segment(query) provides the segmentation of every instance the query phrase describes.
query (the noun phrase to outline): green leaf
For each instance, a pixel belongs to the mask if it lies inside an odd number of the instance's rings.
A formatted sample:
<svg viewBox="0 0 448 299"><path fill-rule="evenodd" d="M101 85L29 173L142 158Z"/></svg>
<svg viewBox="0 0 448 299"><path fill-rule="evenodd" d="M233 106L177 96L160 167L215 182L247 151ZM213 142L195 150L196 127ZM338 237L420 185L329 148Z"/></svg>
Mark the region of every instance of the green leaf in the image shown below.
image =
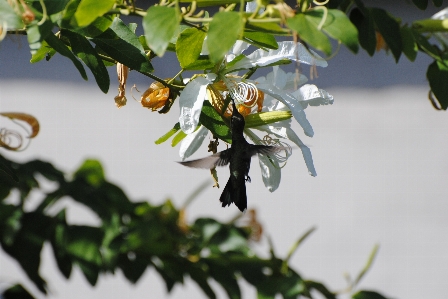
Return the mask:
<svg viewBox="0 0 448 299"><path fill-rule="evenodd" d="M210 130L211 133L218 138L230 144L232 139L231 135L231 131L227 125L219 114L208 101L204 101L202 111L200 117L200 123Z"/></svg>
<svg viewBox="0 0 448 299"><path fill-rule="evenodd" d="M0 172L2 172L7 175L13 180L16 182L19 182L19 178L17 176L16 171L3 159L0 155Z"/></svg>
<svg viewBox="0 0 448 299"><path fill-rule="evenodd" d="M246 33L247 31L260 32L277 35L282 36L282 35L286 36L290 36L290 32L287 28L283 28L278 24L273 22L261 23L253 23L247 22L245 26ZM246 17L248 16L247 14Z"/></svg>
<svg viewBox="0 0 448 299"><path fill-rule="evenodd" d="M181 67L184 69L188 68L191 64L195 63L199 57L201 52L203 43L206 35L205 31L195 28L188 28L181 32L177 40L176 45L176 54L178 58Z"/></svg>
<svg viewBox="0 0 448 299"><path fill-rule="evenodd" d="M432 0L432 1L436 7L438 7L442 6L443 2L443 0Z"/></svg>
<svg viewBox="0 0 448 299"><path fill-rule="evenodd" d="M70 0L43 0L43 2L45 6L46 14L49 15L53 15L62 11L66 6L69 1ZM41 13L43 13L43 9L41 5L40 1L29 1L28 3L32 5L32 7ZM52 16L53 21L54 21L53 17L55 16Z"/></svg>
<svg viewBox="0 0 448 299"><path fill-rule="evenodd" d="M365 49L371 57L375 53L376 43L376 36L373 19L367 9L363 9L362 11L358 8L354 8L350 14L350 19L353 24L357 27L358 31L359 42L361 46Z"/></svg>
<svg viewBox="0 0 448 299"><path fill-rule="evenodd" d="M216 296L214 292L211 288L207 280L208 276L200 267L194 264L191 264L191 266L187 268L188 272L190 276L198 285L210 299L212 299L216 298Z"/></svg>
<svg viewBox="0 0 448 299"><path fill-rule="evenodd" d="M387 298L380 294L374 291L369 291L363 290L358 292L351 297L354 299L387 299Z"/></svg>
<svg viewBox="0 0 448 299"><path fill-rule="evenodd" d="M328 38L322 31L317 29L316 22L320 22L321 18L319 18L316 14L312 13L300 13L295 16L286 20L288 27L297 32L300 39L304 41L313 47L323 52L327 55L330 55L332 50L331 44Z"/></svg>
<svg viewBox="0 0 448 299"><path fill-rule="evenodd" d="M408 59L412 62L414 61L417 55L418 49L418 47L412 31L412 29L407 26L403 26L400 31L401 33L403 49L403 52Z"/></svg>
<svg viewBox="0 0 448 299"><path fill-rule="evenodd" d="M6 0L0 0L0 24L2 25L3 29L7 28L8 30L21 29L25 26L24 25L21 18L8 3Z"/></svg>
<svg viewBox="0 0 448 299"><path fill-rule="evenodd" d="M145 34L146 41L148 45L157 55L161 57L165 52L170 41L173 37L177 29L180 22L180 17L178 11L174 8L167 7L163 6L151 6L147 11L146 15L143 19L143 27Z"/></svg>
<svg viewBox="0 0 448 299"><path fill-rule="evenodd" d="M425 10L428 6L428 0L412 0L412 3L415 3L413 4L422 10Z"/></svg>
<svg viewBox="0 0 448 299"><path fill-rule="evenodd" d="M448 108L448 67L441 62L435 61L429 65L426 75L430 85L431 90L439 102L442 109L445 110Z"/></svg>
<svg viewBox="0 0 448 299"><path fill-rule="evenodd" d="M91 40L111 57L117 61L127 66L132 69L143 72L152 72L153 68L145 54L144 50L138 38L119 18L115 18L110 28L100 35L99 35Z"/></svg>
<svg viewBox="0 0 448 299"><path fill-rule="evenodd" d="M70 59L78 70L84 80L87 80L87 75L83 66L66 45L54 35L52 34L51 34L47 36L45 40L48 44L50 46L59 53L64 56Z"/></svg>
<svg viewBox="0 0 448 299"><path fill-rule="evenodd" d="M418 8L422 10L426 10L426 9L428 5L428 0L412 0L412 1Z"/></svg>
<svg viewBox="0 0 448 299"><path fill-rule="evenodd" d="M32 56L31 60L30 61L31 63L35 63L40 61L46 57L47 57L47 55L53 56L56 52L52 47L50 47L46 41L42 41L41 46Z"/></svg>
<svg viewBox="0 0 448 299"><path fill-rule="evenodd" d="M83 27L88 25L93 22L96 18L103 15L111 9L115 3L115 0L100 0L102 1L94 0L81 0L77 9L74 15L76 22L79 27Z"/></svg>
<svg viewBox="0 0 448 299"><path fill-rule="evenodd" d="M12 286L0 293L0 297L4 299L35 299L22 285L18 284Z"/></svg>
<svg viewBox="0 0 448 299"><path fill-rule="evenodd" d="M197 6L199 7L212 6L220 6L229 4L238 3L239 5L240 1L238 0L196 0L198 1L192 0L183 0L179 1L182 3L186 3L197 2Z"/></svg>
<svg viewBox="0 0 448 299"><path fill-rule="evenodd" d="M219 283L224 289L228 295L229 299L237 299L241 298L241 291L234 273L233 269L229 268L228 262L227 264L225 260L214 260L213 262L211 261L208 263L210 271L209 272L211 277Z"/></svg>
<svg viewBox="0 0 448 299"><path fill-rule="evenodd" d="M86 160L78 169L74 174L75 179L76 178L82 178L90 184L94 186L98 186L102 184L105 180L104 171L99 161L95 160Z"/></svg>
<svg viewBox="0 0 448 299"><path fill-rule="evenodd" d="M113 22L113 20L112 16L106 15L108 16L101 16L97 18L90 24L86 27L80 28L75 28L76 32L87 37L95 37L101 34L109 28Z"/></svg>
<svg viewBox="0 0 448 299"><path fill-rule="evenodd" d="M403 48L402 43L399 24L397 20L390 16L388 12L382 9L374 8L370 8L369 11L380 34L381 34L392 53L394 57L396 62L398 62L400 56Z"/></svg>
<svg viewBox="0 0 448 299"><path fill-rule="evenodd" d="M155 144L160 144L165 142L166 141L177 132L180 130L180 124L181 123L177 122L172 129L162 136L155 141Z"/></svg>
<svg viewBox="0 0 448 299"><path fill-rule="evenodd" d="M215 66L214 65L209 59L209 56L207 55L200 55L198 59L186 67L185 70L200 70L211 69Z"/></svg>
<svg viewBox="0 0 448 299"><path fill-rule="evenodd" d="M231 12L219 12L214 15L209 27L207 38L207 45L209 52L210 60L215 63L219 62L235 43L236 41L241 35L243 31L244 27L243 19L239 13L229 11Z"/></svg>
<svg viewBox="0 0 448 299"><path fill-rule="evenodd" d="M77 33L67 30L62 30L61 32L62 36L65 36L69 39L72 50L89 68L92 72L99 87L104 93L107 93L110 85L110 80L108 72L102 60L88 40L83 36Z"/></svg>
<svg viewBox="0 0 448 299"><path fill-rule="evenodd" d="M46 20L44 23L39 26L36 22L31 25L26 29L27 33L27 38L31 53L33 56L41 47L42 43L46 38L48 36L54 36L52 32L53 26L52 22L50 20Z"/></svg>
<svg viewBox="0 0 448 299"><path fill-rule="evenodd" d="M342 11L335 9L327 9L328 13L326 17L325 23L323 24L322 31L332 38L340 41L350 49L354 53L358 53L358 33L357 29L349 19ZM309 10L306 14L314 17L308 19L311 21L317 26L318 26L324 16L323 10Z"/></svg>
<svg viewBox="0 0 448 299"><path fill-rule="evenodd" d="M278 49L278 44L275 38L272 34L261 32L257 32L245 31L243 37L244 35L244 41L261 48L274 49L274 50Z"/></svg>
<svg viewBox="0 0 448 299"><path fill-rule="evenodd" d="M316 290L322 294L325 298L330 299L337 299L336 295L333 292L329 291L325 285L319 282L308 280L306 281L304 281L304 283L306 287L309 291L313 289Z"/></svg>

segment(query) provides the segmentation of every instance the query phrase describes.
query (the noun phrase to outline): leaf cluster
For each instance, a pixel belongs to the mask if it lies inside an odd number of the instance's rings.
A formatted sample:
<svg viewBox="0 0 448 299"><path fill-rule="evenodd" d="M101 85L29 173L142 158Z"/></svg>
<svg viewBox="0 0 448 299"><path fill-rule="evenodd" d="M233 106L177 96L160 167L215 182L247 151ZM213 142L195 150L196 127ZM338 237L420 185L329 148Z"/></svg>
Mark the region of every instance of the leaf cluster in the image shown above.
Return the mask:
<svg viewBox="0 0 448 299"><path fill-rule="evenodd" d="M442 20L425 19L405 24L382 8L365 6L362 0L330 0L322 4L308 0L298 0L294 9L282 2L257 1L253 12L244 12L245 1L233 0L207 1L163 1L146 9L137 7L135 1L115 0L46 0L25 2L0 0L2 25L12 33L22 31L26 32L32 56L31 62L49 59L57 52L71 60L83 78L87 80L84 64L90 69L100 89L105 93L109 90L110 80L106 67L119 62L172 88L175 95L184 87L171 85L167 81L153 75L152 59L163 56L166 51L175 51L182 70L204 71L219 68L225 55L238 39L263 49L277 49L276 36L294 36L307 45L331 56L334 51L331 40L344 44L355 54L361 45L371 56L380 49L390 51L397 62L403 53L412 62L421 51L435 60L427 70L427 77L434 97L433 102L436 107L446 110L448 106L448 85L444 84L447 74L447 42L443 40L441 45L432 44L430 40L435 32L444 32L448 30ZM141 37L135 35L136 24L125 25L120 18L127 15L141 16L144 33ZM412 0L419 9L427 9L429 0ZM211 16L205 8L213 9L220 6L220 11ZM442 5L442 0L431 0L437 7Z"/></svg>
<svg viewBox="0 0 448 299"><path fill-rule="evenodd" d="M274 298L277 293L286 298L311 297L311 290L319 292L326 298L336 298L337 294L331 291L321 283L304 279L298 272L288 266L288 260L298 244L293 249L286 259L277 258L272 249L270 258L260 258L253 250L250 241L253 225L238 225L233 221L225 223L209 218L199 218L189 225L185 221L185 209L177 209L169 200L156 207L145 201L131 201L119 187L107 181L100 163L95 160L87 160L69 177L47 162L36 160L24 163L16 163L0 155L0 243L3 250L18 262L28 277L42 293L47 293L47 282L39 273L42 247L46 244L51 246L59 271L68 280L74 267L78 267L93 287L102 275L120 270L129 282L136 283L148 267L153 267L165 281L167 291L171 291L176 284L183 284L186 276L194 280L209 298L216 298L215 292L209 283L211 278L221 285L230 298L242 298L238 280L243 279L256 288L259 298ZM67 207L57 209L56 204L65 198L81 204L98 216L99 224L94 226L70 224L66 219ZM14 285L3 292L3 298L34 298L22 285ZM32 191L40 190L42 195L36 208L27 211L24 207ZM41 189L42 177L56 185L53 191L45 192ZM385 298L376 293L358 293L352 298ZM19 200L11 201L11 197L17 196Z"/></svg>

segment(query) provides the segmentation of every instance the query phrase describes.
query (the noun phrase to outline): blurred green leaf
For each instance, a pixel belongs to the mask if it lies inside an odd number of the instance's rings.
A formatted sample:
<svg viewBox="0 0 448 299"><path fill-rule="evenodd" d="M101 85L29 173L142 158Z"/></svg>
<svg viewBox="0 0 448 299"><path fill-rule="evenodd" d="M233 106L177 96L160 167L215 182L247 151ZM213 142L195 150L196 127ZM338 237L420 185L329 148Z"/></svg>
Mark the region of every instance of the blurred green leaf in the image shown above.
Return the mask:
<svg viewBox="0 0 448 299"><path fill-rule="evenodd" d="M159 56L163 56L170 41L173 37L177 29L180 22L180 17L176 9L174 8L163 6L151 6L147 11L146 15L143 19L143 27L145 34L146 41L149 47Z"/></svg>
<svg viewBox="0 0 448 299"><path fill-rule="evenodd" d="M428 0L412 0L412 1L418 8L422 10L426 10L426 9L428 5Z"/></svg>
<svg viewBox="0 0 448 299"><path fill-rule="evenodd" d="M443 2L443 0L432 0L432 1L436 7L438 7L442 6Z"/></svg>
<svg viewBox="0 0 448 299"><path fill-rule="evenodd" d="M389 299L374 291L367 291L363 290L358 292L351 297L354 299Z"/></svg>
<svg viewBox="0 0 448 299"><path fill-rule="evenodd" d="M203 43L206 35L205 31L195 28L188 28L181 32L177 40L176 45L176 54L179 61L181 67L184 69L188 68L191 64L195 63L199 57L201 52Z"/></svg>
<svg viewBox="0 0 448 299"><path fill-rule="evenodd" d="M324 23L322 27L322 31L332 38L340 41L350 49L354 53L358 53L358 32L357 28L353 25L345 14L339 10L335 9L329 9ZM318 26L324 16L323 10L312 10L306 13L314 18L308 18L312 22L317 26Z"/></svg>
<svg viewBox="0 0 448 299"><path fill-rule="evenodd" d="M10 178L16 182L20 181L19 180L15 171L0 154L0 172L10 177ZM1 200L3 198L1 197L0 197Z"/></svg>
<svg viewBox="0 0 448 299"><path fill-rule="evenodd" d="M234 274L234 269L232 269L225 259L220 260L212 260L208 262L210 276L220 284L224 289L227 293L230 299L237 299L241 298L241 291L236 278Z"/></svg>
<svg viewBox="0 0 448 299"><path fill-rule="evenodd" d="M327 55L331 55L332 49L331 44L328 37L320 30L317 28L316 23L320 22L321 18L313 12L306 12L297 14L293 17L286 20L287 26L298 33L299 38L307 43L311 46L323 52Z"/></svg>
<svg viewBox="0 0 448 299"><path fill-rule="evenodd" d="M107 12L112 8L115 3L115 0L100 0L102 1L94 0L81 0L74 15L74 16L79 27L83 27L88 25L93 22L96 18L101 16Z"/></svg>
<svg viewBox="0 0 448 299"><path fill-rule="evenodd" d="M213 6L220 6L235 3L240 3L240 1L238 0L197 0L197 5L198 7ZM194 1L195 0L180 0L181 3L190 3Z"/></svg>
<svg viewBox="0 0 448 299"><path fill-rule="evenodd" d="M64 56L70 59L78 70L84 80L87 80L87 75L84 68L67 46L54 35L52 34L51 34L47 36L45 40L48 44L50 46L59 53Z"/></svg>
<svg viewBox="0 0 448 299"><path fill-rule="evenodd" d="M437 99L442 109L445 110L448 108L448 67L442 62L438 61L434 61L433 63L429 65L426 75L430 86L433 93Z"/></svg>
<svg viewBox="0 0 448 299"><path fill-rule="evenodd" d="M198 285L210 299L212 299L216 298L216 296L214 292L210 286L207 280L208 278L208 273L207 273L197 265L192 263L187 269L189 275L190 275L191 279L195 281Z"/></svg>
<svg viewBox="0 0 448 299"><path fill-rule="evenodd" d="M258 47L270 49L274 49L274 50L278 49L278 44L274 36L270 33L258 32L245 31L244 34L244 41L248 42L249 43Z"/></svg>
<svg viewBox="0 0 448 299"><path fill-rule="evenodd" d="M12 286L0 293L0 297L4 299L33 299L36 298L32 296L22 285L18 284Z"/></svg>
<svg viewBox="0 0 448 299"><path fill-rule="evenodd" d="M401 26L401 32L403 48L403 52L406 56L411 62L415 61L416 55L417 57L418 47L413 34L412 29L407 26L403 26L402 28Z"/></svg>
<svg viewBox="0 0 448 299"><path fill-rule="evenodd" d="M200 123L210 130L214 136L228 143L231 143L231 131L222 118L218 113L208 101L204 101L202 112L200 116Z"/></svg>
<svg viewBox="0 0 448 299"><path fill-rule="evenodd" d="M375 52L377 40L376 42L376 36L373 18L367 9L353 8L350 13L350 19L353 24L357 27L358 31L359 42L361 46L365 49L371 57Z"/></svg>
<svg viewBox="0 0 448 299"><path fill-rule="evenodd" d="M127 66L132 69L143 72L152 72L153 68L145 54L143 47L142 47L138 38L119 18L115 18L109 29L92 39L92 41L111 57L117 61Z"/></svg>
<svg viewBox="0 0 448 299"><path fill-rule="evenodd" d="M241 36L244 28L243 20L240 14L236 12L218 12L213 16L213 20L210 23L209 30L207 36L207 41L206 41L209 52L210 60L215 63L219 62L224 56L231 48L239 37Z"/></svg>
<svg viewBox="0 0 448 299"><path fill-rule="evenodd" d="M330 299L337 299L336 294L328 290L326 286L323 284L319 282L309 280L305 280L304 283L306 287L309 291L314 289L315 290L322 294L325 298Z"/></svg>
<svg viewBox="0 0 448 299"><path fill-rule="evenodd" d="M95 160L86 160L81 166L74 174L75 179L76 178L82 178L88 182L90 184L94 186L98 186L102 184L105 180L104 172L102 166L99 161Z"/></svg>
<svg viewBox="0 0 448 299"><path fill-rule="evenodd" d="M105 93L109 91L110 80L108 72L102 60L88 40L84 36L74 32L67 30L62 30L61 34L66 37L70 40L70 44L75 55L79 57L89 68L92 72L97 83L100 89Z"/></svg>
<svg viewBox="0 0 448 299"><path fill-rule="evenodd" d="M376 8L370 8L369 10L371 15L378 30L384 39L388 47L391 51L394 57L396 62L398 62L400 56L403 48L401 36L400 31L400 27L398 21L394 18L386 11L382 9Z"/></svg>

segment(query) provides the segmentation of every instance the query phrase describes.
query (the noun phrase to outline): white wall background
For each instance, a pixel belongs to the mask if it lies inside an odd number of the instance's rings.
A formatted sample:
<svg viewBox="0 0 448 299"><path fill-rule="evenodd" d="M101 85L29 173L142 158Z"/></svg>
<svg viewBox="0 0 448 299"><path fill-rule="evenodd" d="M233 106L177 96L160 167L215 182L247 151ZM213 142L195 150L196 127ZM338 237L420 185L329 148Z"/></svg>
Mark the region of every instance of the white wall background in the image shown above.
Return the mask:
<svg viewBox="0 0 448 299"><path fill-rule="evenodd" d="M326 89L336 98L333 106L308 108L306 112L315 132L315 138L303 137L303 141L311 147L318 176L314 178L308 175L300 152L296 150L283 171L280 188L272 194L263 187L257 159L252 162L251 181L247 188L249 207L256 209L267 233L273 238L278 254L286 254L293 242L312 225L319 229L306 241L292 259L292 266L307 278L321 280L334 289L345 288L344 273L356 274L363 266L374 244L379 243L381 247L373 267L360 285L365 289L374 289L394 298L418 299L425 298L446 298L448 273L448 192L445 187L448 176L447 133L448 118L445 112L436 112L427 101L427 87L397 86L379 90L335 88ZM48 160L66 171L74 171L86 157L99 158L104 165L107 177L120 186L135 200L148 199L155 204L169 197L179 206L200 183L209 178L209 172L182 167L173 161L179 161L178 150L168 144L155 145L153 141L169 130L176 121L178 113L177 104L169 115L159 115L143 108L129 96L128 105L118 111L113 104L114 90L104 96L97 87L48 81L1 80L0 85L0 108L1 112L18 111L32 114L40 120L41 132L28 149L21 153L1 153L12 159L23 161L36 158ZM142 279L134 286L127 283L121 275L101 277L95 289L89 286L79 270L75 270L70 280L64 281L57 271L50 248L44 248L41 274L50 282L51 298L176 298L203 298L201 291L190 280L185 287L177 286L170 295L166 295L164 282L150 269ZM188 209L189 221L201 216L212 216L224 220L234 217L238 212L235 206L221 208L218 199L221 191L210 187ZM0 251L0 282L23 282L36 294L35 288L28 282L17 264ZM70 208L68 221L95 221L78 206ZM223 185L228 177L228 170L224 168L218 172ZM253 289L244 287L245 298L253 298L255 294ZM258 251L267 251L265 238ZM4 119L0 119L0 128L9 122ZM205 148L194 157L206 155Z"/></svg>

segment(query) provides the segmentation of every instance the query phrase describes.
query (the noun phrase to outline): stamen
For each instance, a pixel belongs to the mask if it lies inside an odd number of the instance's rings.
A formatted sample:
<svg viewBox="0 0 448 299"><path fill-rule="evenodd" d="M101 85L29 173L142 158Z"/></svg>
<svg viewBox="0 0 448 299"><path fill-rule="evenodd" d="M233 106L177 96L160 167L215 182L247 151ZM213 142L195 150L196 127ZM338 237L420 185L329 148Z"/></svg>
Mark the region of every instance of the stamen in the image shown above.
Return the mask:
<svg viewBox="0 0 448 299"><path fill-rule="evenodd" d="M235 81L229 80L225 80L226 85L232 97L237 103L249 108L255 107L258 96L258 90L254 84L249 82L240 82L236 83Z"/></svg>

